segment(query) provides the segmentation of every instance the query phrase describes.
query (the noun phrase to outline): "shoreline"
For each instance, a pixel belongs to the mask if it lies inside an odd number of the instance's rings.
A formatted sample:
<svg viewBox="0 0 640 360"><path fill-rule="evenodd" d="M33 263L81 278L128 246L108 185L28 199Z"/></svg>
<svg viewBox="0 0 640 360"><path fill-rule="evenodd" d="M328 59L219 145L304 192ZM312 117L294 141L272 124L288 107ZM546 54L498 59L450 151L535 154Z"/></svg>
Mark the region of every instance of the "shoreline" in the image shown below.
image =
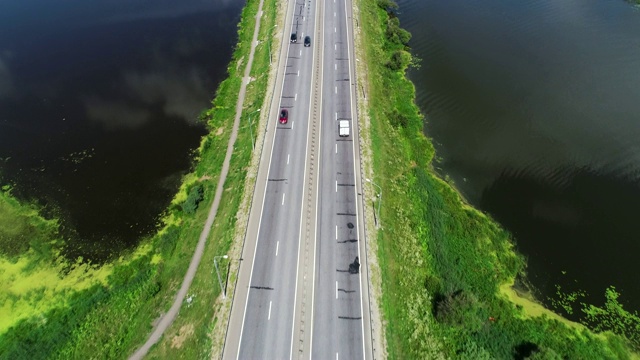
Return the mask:
<svg viewBox="0 0 640 360"><path fill-rule="evenodd" d="M476 358L487 356L497 358L512 356L515 338L536 338L535 351L547 351L572 358L592 356L625 358L631 356L622 344L626 341L609 333L606 337L561 320L560 316L520 296L516 296L509 284L526 269L525 259L515 251L515 245L508 233L488 215L470 205L456 188L433 170L435 151L431 142L422 132L424 117L415 104L415 88L405 75L410 62L407 44L410 35L399 28L397 21L391 21L397 5L389 1L359 0L359 7L368 18L360 23L369 26L364 31L368 73L374 79L366 91L372 105L368 111L372 119L373 165L376 180L386 193L381 216L383 224L394 224L378 234L379 258L381 262L383 295L382 306L387 325L385 330L390 358L430 358L466 355ZM551 327L540 339L540 327ZM394 59L405 59L399 67ZM525 315L533 310L540 316ZM567 325L557 326L555 322Z"/></svg>

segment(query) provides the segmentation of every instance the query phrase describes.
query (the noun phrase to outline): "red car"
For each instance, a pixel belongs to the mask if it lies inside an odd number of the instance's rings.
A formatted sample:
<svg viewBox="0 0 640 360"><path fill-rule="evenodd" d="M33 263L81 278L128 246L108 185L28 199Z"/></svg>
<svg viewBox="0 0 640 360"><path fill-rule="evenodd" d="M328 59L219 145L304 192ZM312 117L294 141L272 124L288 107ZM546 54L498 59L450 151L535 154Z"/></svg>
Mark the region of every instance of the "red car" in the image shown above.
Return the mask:
<svg viewBox="0 0 640 360"><path fill-rule="evenodd" d="M284 109L281 109L279 118L279 122L282 124L286 124L288 121L288 110Z"/></svg>

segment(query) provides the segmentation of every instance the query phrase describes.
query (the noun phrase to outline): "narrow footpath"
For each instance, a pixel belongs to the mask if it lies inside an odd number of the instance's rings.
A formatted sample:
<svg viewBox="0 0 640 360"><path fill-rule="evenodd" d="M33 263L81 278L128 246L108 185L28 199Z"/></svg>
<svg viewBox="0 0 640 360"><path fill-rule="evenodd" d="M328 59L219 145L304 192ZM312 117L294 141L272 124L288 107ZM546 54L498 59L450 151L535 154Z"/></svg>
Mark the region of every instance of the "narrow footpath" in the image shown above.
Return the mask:
<svg viewBox="0 0 640 360"><path fill-rule="evenodd" d="M142 359L148 352L153 345L157 343L168 327L172 324L180 309L184 299L194 278L197 269L201 260L209 233L215 219L224 189L224 185L227 177L234 146L238 133L243 106L246 92L246 88L250 79L250 74L257 42L263 5L264 0L260 0L254 30L248 62L244 74L236 105L235 117L232 132L228 144L226 154L213 202L210 209L206 223L200 235L198 243L186 274L179 290L169 311L163 315L159 322L147 340L129 359L134 360Z"/></svg>

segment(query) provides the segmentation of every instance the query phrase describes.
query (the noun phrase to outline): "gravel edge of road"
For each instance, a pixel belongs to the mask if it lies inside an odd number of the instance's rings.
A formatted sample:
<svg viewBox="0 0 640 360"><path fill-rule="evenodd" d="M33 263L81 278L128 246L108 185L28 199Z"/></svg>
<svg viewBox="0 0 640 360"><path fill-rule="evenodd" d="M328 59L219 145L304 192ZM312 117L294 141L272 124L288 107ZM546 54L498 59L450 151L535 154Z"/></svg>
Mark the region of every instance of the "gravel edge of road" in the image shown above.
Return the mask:
<svg viewBox="0 0 640 360"><path fill-rule="evenodd" d="M363 188L365 202L364 207L367 254L369 273L370 304L373 354L374 359L388 359L385 329L380 306L382 294L381 272L378 261L378 246L376 240L378 236L378 230L375 225L373 209L367 205L366 200L375 198L375 193L370 185ZM368 112L368 101L366 95L368 91L367 63L358 59L364 59L361 31L359 26L360 14L359 1L353 0L353 9L355 25L353 30L356 61L356 84L360 88L356 89L357 97L357 112L360 129L361 171L364 178L373 178L373 155L370 134L370 120Z"/></svg>

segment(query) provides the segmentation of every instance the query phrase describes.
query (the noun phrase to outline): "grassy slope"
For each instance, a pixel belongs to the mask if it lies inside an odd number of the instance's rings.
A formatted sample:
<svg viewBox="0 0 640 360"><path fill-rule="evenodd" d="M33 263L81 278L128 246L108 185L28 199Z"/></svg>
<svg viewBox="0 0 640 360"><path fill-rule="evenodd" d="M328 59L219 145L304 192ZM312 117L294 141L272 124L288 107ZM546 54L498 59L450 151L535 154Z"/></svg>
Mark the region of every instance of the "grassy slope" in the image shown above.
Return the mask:
<svg viewBox="0 0 640 360"><path fill-rule="evenodd" d="M143 241L135 252L124 256L99 276L87 270L83 278L89 279L85 288L61 288L59 292L41 296L39 302L51 296L59 296L59 301L44 309L33 308L29 317L16 323L0 337L0 359L89 358L118 358L130 353L145 340L150 332L153 320L169 307L190 260L212 200L231 130L229 119L233 118L240 83L248 55L258 1L249 0L242 14L238 43L228 70L230 76L218 88L216 98L206 116L211 132L202 141L194 171L185 177L183 185L165 215L164 223L156 236ZM220 290L213 276L213 256L223 254L228 250L233 238L237 213L244 189L246 172L251 156L251 148L246 115L243 116L241 130L235 146L224 195L198 272L189 292L193 296L191 304L184 306L176 322L162 342L152 350L151 357L174 358L197 358L205 356L211 349L208 335L215 324L211 321L217 305L212 306L212 300L219 296ZM245 114L261 107L268 76L254 75L257 79L248 87ZM204 187L204 199L195 214L186 214L181 206L197 183ZM253 69L254 74L268 74L268 52L264 42L256 51ZM275 0L266 0L262 28L272 31L275 14ZM41 228L40 236L48 237L55 233L55 224ZM67 279L56 269L52 269L53 274L62 280ZM271 39L265 31L261 31L261 40ZM14 294L17 302L23 300L18 294ZM181 335L176 343L172 335ZM18 273L17 282L25 280ZM18 228L16 234L24 233Z"/></svg>
<svg viewBox="0 0 640 360"><path fill-rule="evenodd" d="M434 152L431 143L422 133L423 119L414 103L414 86L403 76L410 59L401 40L403 36L392 24L389 31L387 13L380 5L391 4L383 0L359 0L363 38L368 74L371 132L375 180L385 191L381 214L384 230L378 233L379 256L383 279L383 303L389 358L416 359L445 357L480 358L510 358L515 354L526 355L538 348L538 356L549 358L564 356L571 358L628 358L628 352L622 339L613 335L597 336L586 330L572 327L546 316L532 317L509 301L499 290L502 284L511 282L525 267L523 259L515 254L508 234L483 214L465 205L450 186L436 177L429 168ZM395 52L402 66L394 69L398 62L391 61Z"/></svg>

